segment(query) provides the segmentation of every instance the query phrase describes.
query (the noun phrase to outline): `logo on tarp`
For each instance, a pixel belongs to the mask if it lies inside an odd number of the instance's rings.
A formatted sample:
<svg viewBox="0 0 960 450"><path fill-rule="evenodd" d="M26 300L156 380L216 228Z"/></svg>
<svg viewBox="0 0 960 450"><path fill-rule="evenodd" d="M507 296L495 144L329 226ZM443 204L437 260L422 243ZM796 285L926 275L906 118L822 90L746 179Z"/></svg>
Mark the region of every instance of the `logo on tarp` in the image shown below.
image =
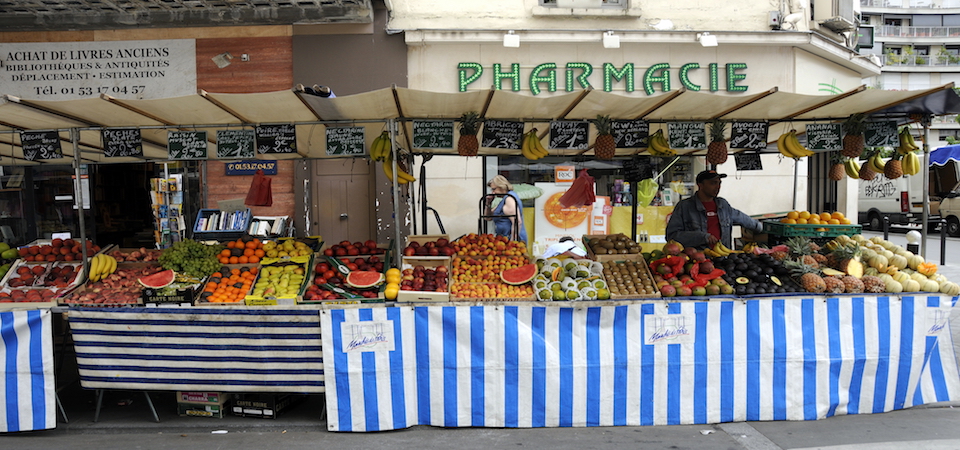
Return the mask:
<svg viewBox="0 0 960 450"><path fill-rule="evenodd" d="M341 325L341 335L344 353L357 352L386 351L392 351L395 349L393 325L393 321L363 321L361 322L346 322Z"/></svg>
<svg viewBox="0 0 960 450"><path fill-rule="evenodd" d="M949 313L939 308L928 312L927 319L927 330L926 334L929 336L940 334L948 325L949 321Z"/></svg>
<svg viewBox="0 0 960 450"><path fill-rule="evenodd" d="M693 334L692 325L695 323L694 316L678 315L647 315L644 319L644 339L645 345L670 344L682 344L694 342L695 338Z"/></svg>

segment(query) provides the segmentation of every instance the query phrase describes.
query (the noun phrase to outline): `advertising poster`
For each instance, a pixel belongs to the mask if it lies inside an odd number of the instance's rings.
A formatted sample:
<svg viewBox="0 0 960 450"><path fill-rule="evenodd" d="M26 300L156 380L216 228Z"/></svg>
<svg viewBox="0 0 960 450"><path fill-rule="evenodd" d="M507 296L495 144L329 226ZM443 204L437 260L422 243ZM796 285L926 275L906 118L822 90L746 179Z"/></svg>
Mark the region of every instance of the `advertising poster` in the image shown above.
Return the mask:
<svg viewBox="0 0 960 450"><path fill-rule="evenodd" d="M582 236L590 233L590 227L594 210L593 206L566 208L559 203L559 198L569 189L569 184L560 184L548 182L534 184L543 190L543 194L536 199L535 206L535 225L536 235L534 241L533 251L535 255L540 255L549 246L558 242L561 237L570 236L582 247ZM600 203L601 198L597 197L597 203Z"/></svg>

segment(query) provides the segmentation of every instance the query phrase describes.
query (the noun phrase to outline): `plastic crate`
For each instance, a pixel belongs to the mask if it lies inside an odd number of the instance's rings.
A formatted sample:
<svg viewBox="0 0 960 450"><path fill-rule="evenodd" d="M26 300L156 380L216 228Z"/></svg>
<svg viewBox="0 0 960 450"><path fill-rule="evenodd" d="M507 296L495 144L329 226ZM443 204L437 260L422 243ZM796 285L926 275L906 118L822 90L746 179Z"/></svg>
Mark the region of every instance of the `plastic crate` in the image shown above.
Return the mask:
<svg viewBox="0 0 960 450"><path fill-rule="evenodd" d="M863 227L859 224L839 225L809 224L787 224L774 221L763 221L763 232L768 234L786 237L798 236L828 238L836 237L842 235L852 235L861 233Z"/></svg>
<svg viewBox="0 0 960 450"><path fill-rule="evenodd" d="M193 229L193 238L196 240L209 240L226 241L239 239L246 231L249 227L251 216L251 212L249 208L233 211L225 211L217 209L202 209L198 212ZM238 219L230 227L222 229L218 227L214 229L207 229L210 227L201 227L201 222L210 218L215 214L224 214L229 215L240 212Z"/></svg>

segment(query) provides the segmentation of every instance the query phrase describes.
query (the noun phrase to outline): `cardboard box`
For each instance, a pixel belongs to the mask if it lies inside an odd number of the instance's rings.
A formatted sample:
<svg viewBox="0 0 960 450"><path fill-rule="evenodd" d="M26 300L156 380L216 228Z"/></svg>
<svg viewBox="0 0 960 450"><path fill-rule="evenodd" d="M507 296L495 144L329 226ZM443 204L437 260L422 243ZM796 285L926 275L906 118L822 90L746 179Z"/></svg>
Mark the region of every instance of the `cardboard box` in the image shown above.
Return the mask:
<svg viewBox="0 0 960 450"><path fill-rule="evenodd" d="M287 410L306 399L306 396L301 394L237 394L231 408L233 415L245 417L253 417L271 419L276 419L283 411Z"/></svg>
<svg viewBox="0 0 960 450"><path fill-rule="evenodd" d="M178 402L183 403L206 404L225 404L230 398L231 394L227 393L200 391L177 391L176 394Z"/></svg>
<svg viewBox="0 0 960 450"><path fill-rule="evenodd" d="M143 300L143 304L149 306L166 306L170 305L189 306L193 305L198 293L197 289L201 286L198 284L191 287L177 289L173 295L161 295L162 289L148 288L142 288L141 295Z"/></svg>
<svg viewBox="0 0 960 450"><path fill-rule="evenodd" d="M435 242L441 238L445 239L450 240L448 234L432 234L428 235L407 235L404 247L409 246L412 242L416 242L422 246L428 242Z"/></svg>
<svg viewBox="0 0 960 450"><path fill-rule="evenodd" d="M450 302L450 292L444 292L418 291L403 290L398 291L397 302ZM451 268L451 258L421 257L402 257L401 271L408 268L413 268L419 264L427 268L433 267L444 266L447 268L448 278L447 282L448 288L453 283L450 278Z"/></svg>

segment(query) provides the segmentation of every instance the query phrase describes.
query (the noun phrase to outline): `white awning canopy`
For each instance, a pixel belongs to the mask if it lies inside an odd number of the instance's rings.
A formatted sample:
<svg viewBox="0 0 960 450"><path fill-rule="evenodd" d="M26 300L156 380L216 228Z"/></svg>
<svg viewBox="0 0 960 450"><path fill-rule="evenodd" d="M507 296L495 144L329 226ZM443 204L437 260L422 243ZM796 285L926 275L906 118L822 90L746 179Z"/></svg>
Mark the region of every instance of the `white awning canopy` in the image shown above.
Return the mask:
<svg viewBox="0 0 960 450"><path fill-rule="evenodd" d="M369 127L366 137L368 145L392 118L402 123L400 141L409 149L413 119L456 119L468 111L479 111L484 118L522 121L546 134L552 120L588 120L602 114L615 119L643 119L651 123L651 132L674 121L745 120L769 120L768 143L792 128L803 134L807 123L838 122L856 113L867 113L871 118L895 120L902 124L921 116L960 114L960 98L950 84L930 89L913 91L890 91L860 88L836 95L808 95L780 92L776 89L749 95L715 94L682 90L648 97L622 95L593 90L539 97L498 90L451 93L430 92L397 87L329 99L291 91L244 94L218 94L201 91L191 96L153 100L121 100L107 96L65 101L38 101L0 95L0 165L39 164L25 160L17 131L58 130L62 140L63 158L45 160L41 163L70 164L75 156L69 129L79 129L80 161L87 163L109 163L167 160L167 131L172 130L208 130L209 154L216 155L216 130L248 128L264 124L296 124L298 153L285 155L269 154L264 158L327 158L325 130L326 126L361 125ZM105 158L99 131L104 128L140 128L144 144L142 158ZM519 154L516 150L481 148L480 155ZM417 153L456 154L456 149L413 149ZM634 154L645 149L617 149L620 155ZM565 156L579 152L552 150L553 154ZM680 153L698 154L704 151L684 150Z"/></svg>

